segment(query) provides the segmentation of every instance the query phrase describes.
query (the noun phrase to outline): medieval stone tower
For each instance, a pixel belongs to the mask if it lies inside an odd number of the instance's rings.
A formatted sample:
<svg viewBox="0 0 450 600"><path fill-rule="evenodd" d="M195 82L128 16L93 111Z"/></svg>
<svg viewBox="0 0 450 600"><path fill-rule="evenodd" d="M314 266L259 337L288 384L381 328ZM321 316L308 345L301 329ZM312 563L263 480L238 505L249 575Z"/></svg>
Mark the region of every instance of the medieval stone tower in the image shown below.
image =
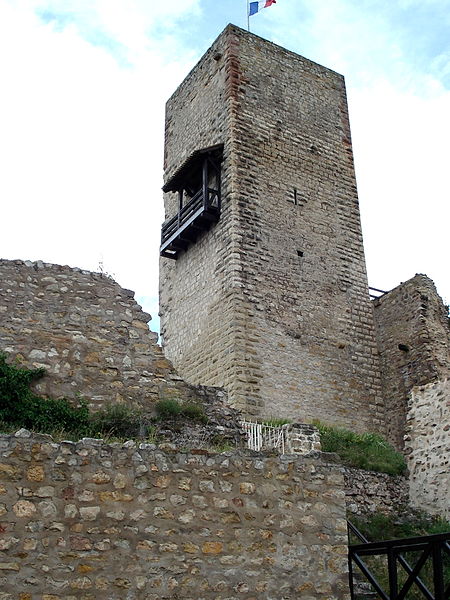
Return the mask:
<svg viewBox="0 0 450 600"><path fill-rule="evenodd" d="M343 76L236 27L228 26L168 101L166 117L165 164L165 221L162 232L160 290L162 335L165 353L189 382L225 387L233 403L248 415L291 417L304 421L318 418L366 431L385 428L372 311L368 291L344 81Z"/></svg>

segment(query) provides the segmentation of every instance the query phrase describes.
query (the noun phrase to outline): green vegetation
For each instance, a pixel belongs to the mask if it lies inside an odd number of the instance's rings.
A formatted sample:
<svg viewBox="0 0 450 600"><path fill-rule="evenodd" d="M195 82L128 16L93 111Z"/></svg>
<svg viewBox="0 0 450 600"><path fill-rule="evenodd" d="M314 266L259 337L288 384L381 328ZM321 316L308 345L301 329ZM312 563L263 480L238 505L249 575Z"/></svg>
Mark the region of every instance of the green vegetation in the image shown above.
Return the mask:
<svg viewBox="0 0 450 600"><path fill-rule="evenodd" d="M104 437L121 439L140 438L148 438L150 430L152 429L149 416L142 411L124 404L107 405L104 410L93 413L89 419L92 432L95 432L95 437L101 436Z"/></svg>
<svg viewBox="0 0 450 600"><path fill-rule="evenodd" d="M122 440L137 438L155 442L157 437L157 429L150 415L139 409L122 404L111 405L100 411L91 413L85 400L80 398L76 404L64 399L56 399L41 397L30 390L30 384L45 375L45 369L27 369L17 365L7 363L5 354L0 354L0 432L11 433L22 427L37 432L50 434L56 439L79 439L83 437L91 437ZM159 420L181 419L204 423L208 421L201 405L193 403L182 404L174 399L165 399L157 403L155 407Z"/></svg>
<svg viewBox="0 0 450 600"><path fill-rule="evenodd" d="M273 417L266 420L262 421L262 424L265 425L273 427L278 427L282 426L286 424L290 424L292 421L291 419L281 418L275 418Z"/></svg>
<svg viewBox="0 0 450 600"><path fill-rule="evenodd" d="M363 469L387 473L391 475L396 475L403 474L406 469L406 464L402 455L394 450L395 449L378 434L370 433L358 434L348 430L326 425L316 420L313 424L318 427L321 437L322 452L334 452L338 454L345 465Z"/></svg>
<svg viewBox="0 0 450 600"><path fill-rule="evenodd" d="M379 541L436 534L450 532L450 522L441 517L434 517L420 511L414 511L408 510L392 515L387 515L383 513L375 513L359 517L352 517L351 521L362 534L370 541ZM352 538L352 543L360 543L357 540Z"/></svg>
<svg viewBox="0 0 450 600"><path fill-rule="evenodd" d="M160 420L166 420L182 418L203 423L207 422L207 417L202 406L194 403L189 403L183 404L174 399L163 399L156 403L155 408L157 415Z"/></svg>
<svg viewBox="0 0 450 600"><path fill-rule="evenodd" d="M9 433L23 427L37 432L51 434L56 439L79 439L83 437L97 437L122 439L154 437L154 429L151 425L149 416L139 410L123 405L114 405L91 414L84 398L74 404L65 399L42 398L30 390L30 384L43 376L45 372L43 369L29 369L6 363L6 355L0 354L0 431Z"/></svg>
<svg viewBox="0 0 450 600"><path fill-rule="evenodd" d="M31 391L29 387L31 383L44 375L44 369L27 369L8 364L4 355L0 353L0 421L7 426L23 427L36 430L45 433L49 433L55 430L63 430L76 432L81 436L89 434L89 410L85 401L81 400L74 406L64 399L52 399L40 397Z"/></svg>

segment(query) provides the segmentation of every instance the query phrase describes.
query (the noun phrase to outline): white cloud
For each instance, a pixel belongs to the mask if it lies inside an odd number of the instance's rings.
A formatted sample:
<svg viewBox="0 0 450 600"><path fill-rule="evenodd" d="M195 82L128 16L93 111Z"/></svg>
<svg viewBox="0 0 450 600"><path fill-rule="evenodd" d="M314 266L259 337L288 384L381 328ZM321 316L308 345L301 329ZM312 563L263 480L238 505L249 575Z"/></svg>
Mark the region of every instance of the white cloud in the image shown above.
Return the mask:
<svg viewBox="0 0 450 600"><path fill-rule="evenodd" d="M162 212L162 157L164 102L196 61L196 51L179 32L191 27L193 17L201 18L205 0L180 0L168 3L143 0L0 0L0 147L2 215L1 255L6 258L31 258L95 269L102 259L106 271L113 273L121 284L132 289L153 306L157 293L158 242ZM450 298L443 242L448 214L447 150L449 97L443 83L448 73L448 48L439 47L436 54L416 62L409 56L404 30L399 33L389 16L391 4L383 1L369 11L369 0L354 5L347 0L308 3L286 0L259 15L253 25L262 32L265 25L274 41L346 74L357 170L371 283L389 287L421 270L435 278L445 297ZM217 34L207 13L198 27L208 40ZM443 8L439 0L429 0L429 5ZM415 0L407 3L411 11L420 4Z"/></svg>
<svg viewBox="0 0 450 600"><path fill-rule="evenodd" d="M157 252L162 215L162 157L164 102L188 68L186 61L193 60L189 53L171 63L168 47L140 49L139 44L145 42L145 23L137 22L137 15L131 11L123 33L124 43L140 29L140 40L135 37L135 62L124 68L104 46L94 45L79 35L79 17L92 18L88 11L78 13L76 20L59 29L51 22L45 23L22 3L11 3L0 0L0 55L12 58L0 64L0 81L4 92L0 99L0 159L2 166L0 192L3 202L0 253L5 258L30 258L96 269L102 259L106 270L115 274L121 284L149 295L157 294ZM95 5L111 33L118 38L116 28L124 15L120 12L101 11L102 1ZM195 6L198 2L187 0L176 5L177 16ZM156 15L169 17L170 10L166 7L156 9ZM44 3L51 8L62 3ZM71 3L63 3L68 11Z"/></svg>
<svg viewBox="0 0 450 600"><path fill-rule="evenodd" d="M307 6L303 3L296 8L299 28L294 39L290 34L289 47L345 75L349 100L350 116L369 276L372 285L388 289L419 272L425 272L435 280L442 294L450 300L450 285L446 255L446 232L449 215L448 140L450 136L448 74L448 42L435 39L433 25L450 23L446 2L441 0L375 3L365 0L357 4L344 0L310 3L301 18L300 14ZM292 4L288 3L282 6L279 22L275 25L277 42L285 45ZM423 11L427 11L428 21L422 21ZM420 31L420 44L414 35Z"/></svg>
<svg viewBox="0 0 450 600"><path fill-rule="evenodd" d="M447 230L450 213L450 185L448 169L448 140L450 136L450 123L448 119L450 92L442 92L430 97L420 97L402 92L385 82L380 82L369 89L353 91L350 95L350 105L354 147L369 273L373 284L389 288L419 272L425 272L438 283L438 287L446 297L450 296L446 247Z"/></svg>

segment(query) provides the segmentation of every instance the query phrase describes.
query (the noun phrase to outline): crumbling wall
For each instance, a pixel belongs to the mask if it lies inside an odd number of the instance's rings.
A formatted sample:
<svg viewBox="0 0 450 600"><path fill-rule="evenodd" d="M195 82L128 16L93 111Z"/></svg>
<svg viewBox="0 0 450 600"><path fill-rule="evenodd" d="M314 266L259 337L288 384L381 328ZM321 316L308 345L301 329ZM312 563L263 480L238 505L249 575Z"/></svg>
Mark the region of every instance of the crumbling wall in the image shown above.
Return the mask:
<svg viewBox="0 0 450 600"><path fill-rule="evenodd" d="M450 519L450 380L433 382L425 386L417 387L413 389L409 400L405 444L405 450L410 474L409 481L411 504L432 514L443 515Z"/></svg>
<svg viewBox="0 0 450 600"><path fill-rule="evenodd" d="M370 513L381 512L387 514L396 514L401 509L407 508L410 504L409 499L408 479L403 476L393 476L383 473L347 467L343 467L345 483L345 489L348 519L352 520L352 515L372 514Z"/></svg>
<svg viewBox="0 0 450 600"><path fill-rule="evenodd" d="M413 388L450 376L450 335L448 312L437 292L433 282L426 275L418 275L374 301L374 310L378 347L380 356L383 392L386 406L388 439L398 448L402 450L407 414L408 399Z"/></svg>
<svg viewBox="0 0 450 600"><path fill-rule="evenodd" d="M320 458L250 456L237 453L207 454L166 453L152 445L130 443L108 445L99 440L55 443L47 436L32 436L23 430L14 436L0 436L0 571L2 598L110 600L129 598L152 600L179 598L186 600L272 598L344 599L348 597L345 507L342 474L338 467L327 464Z"/></svg>
<svg viewBox="0 0 450 600"><path fill-rule="evenodd" d="M132 291L124 289L106 275L40 262L0 260L0 350L25 366L46 368L47 375L35 384L36 391L42 395L72 399L80 395L87 399L91 407L99 408L109 403L123 402L147 408L158 399L172 397L183 399L195 399L216 396L218 392L209 388L198 389L188 385L181 379L156 343L156 334L150 331L147 324L150 318L134 300Z"/></svg>

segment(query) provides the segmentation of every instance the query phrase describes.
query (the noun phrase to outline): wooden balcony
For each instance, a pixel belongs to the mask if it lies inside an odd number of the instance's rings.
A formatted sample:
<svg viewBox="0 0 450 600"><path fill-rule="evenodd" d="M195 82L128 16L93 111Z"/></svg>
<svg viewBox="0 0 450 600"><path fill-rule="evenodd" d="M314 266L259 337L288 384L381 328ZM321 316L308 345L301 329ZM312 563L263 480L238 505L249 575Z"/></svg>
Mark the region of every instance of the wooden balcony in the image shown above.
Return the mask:
<svg viewBox="0 0 450 600"><path fill-rule="evenodd" d="M222 158L223 146L219 145L194 152L166 184L163 188L163 192L178 192L178 213L164 222L162 226L160 253L163 257L177 259L178 255L196 241L197 237L208 229L219 220L221 208L220 179L220 165Z"/></svg>
<svg viewBox="0 0 450 600"><path fill-rule="evenodd" d="M186 250L189 245L195 242L198 235L204 231L208 230L212 224L218 221L220 216L220 206L218 190L207 188L206 196L204 196L203 190L199 190L190 200L187 204L184 205L176 216L164 222L162 227L160 253L164 257L176 259L180 251Z"/></svg>

